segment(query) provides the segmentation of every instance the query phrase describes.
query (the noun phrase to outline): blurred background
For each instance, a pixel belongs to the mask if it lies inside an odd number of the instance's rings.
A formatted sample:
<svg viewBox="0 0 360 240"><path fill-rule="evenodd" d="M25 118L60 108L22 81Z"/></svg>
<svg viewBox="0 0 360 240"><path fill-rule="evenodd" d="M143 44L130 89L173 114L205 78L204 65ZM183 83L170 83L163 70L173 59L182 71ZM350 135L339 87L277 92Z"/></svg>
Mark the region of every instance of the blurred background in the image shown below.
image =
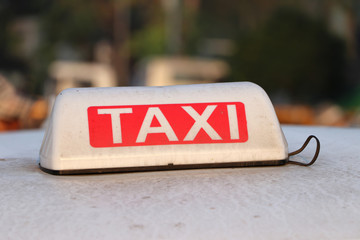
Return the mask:
<svg viewBox="0 0 360 240"><path fill-rule="evenodd" d="M139 85L149 86L234 81L252 81L263 87L272 100L281 123L296 124L360 127L360 1L354 0L186 0L0 0L0 131L40 127L50 111L55 95L67 87L97 87Z"/></svg>

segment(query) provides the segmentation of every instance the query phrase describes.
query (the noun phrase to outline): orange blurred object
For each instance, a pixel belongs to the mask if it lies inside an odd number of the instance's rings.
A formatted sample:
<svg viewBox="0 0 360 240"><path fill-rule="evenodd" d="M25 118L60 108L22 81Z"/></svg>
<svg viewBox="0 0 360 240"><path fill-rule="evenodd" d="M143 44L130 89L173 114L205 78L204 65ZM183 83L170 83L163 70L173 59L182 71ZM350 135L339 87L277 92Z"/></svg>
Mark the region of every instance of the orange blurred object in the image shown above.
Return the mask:
<svg viewBox="0 0 360 240"><path fill-rule="evenodd" d="M20 129L20 126L19 121L16 120L12 121L6 121L0 120L0 132L2 131L15 130Z"/></svg>
<svg viewBox="0 0 360 240"><path fill-rule="evenodd" d="M287 124L311 125L315 124L315 114L313 109L308 106L304 105L276 105L275 108L276 113L280 122L280 123Z"/></svg>
<svg viewBox="0 0 360 240"><path fill-rule="evenodd" d="M48 113L48 102L42 99L34 100L29 97L20 95L16 90L5 78L0 75L0 131L14 130L26 128L38 128L46 118Z"/></svg>

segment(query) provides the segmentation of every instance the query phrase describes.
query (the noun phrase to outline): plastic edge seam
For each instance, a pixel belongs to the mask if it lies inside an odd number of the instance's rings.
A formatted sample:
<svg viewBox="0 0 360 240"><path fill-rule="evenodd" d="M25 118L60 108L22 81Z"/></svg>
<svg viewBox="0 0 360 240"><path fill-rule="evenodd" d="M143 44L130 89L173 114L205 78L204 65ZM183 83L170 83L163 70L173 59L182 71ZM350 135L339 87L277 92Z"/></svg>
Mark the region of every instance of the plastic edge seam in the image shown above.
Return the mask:
<svg viewBox="0 0 360 240"><path fill-rule="evenodd" d="M42 167L40 163L39 164L40 169L45 172L50 174L57 175L73 175L88 174L111 173L122 173L141 172L156 171L179 170L204 169L221 168L227 168L248 167L252 167L273 166L284 165L288 162L288 158L281 160L254 161L244 162L217 163L203 164L197 164L175 165L172 164L156 166L136 167L130 167L108 168L87 169L59 170L55 170L49 169Z"/></svg>

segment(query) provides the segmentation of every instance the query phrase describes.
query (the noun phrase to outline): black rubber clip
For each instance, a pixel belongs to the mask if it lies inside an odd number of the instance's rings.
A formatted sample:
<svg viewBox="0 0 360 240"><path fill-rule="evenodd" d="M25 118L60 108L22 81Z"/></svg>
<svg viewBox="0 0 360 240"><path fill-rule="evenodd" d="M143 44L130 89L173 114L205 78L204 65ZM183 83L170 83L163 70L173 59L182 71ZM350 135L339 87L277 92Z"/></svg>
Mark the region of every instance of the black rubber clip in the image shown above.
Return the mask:
<svg viewBox="0 0 360 240"><path fill-rule="evenodd" d="M320 152L320 143L319 139L315 136L314 135L310 135L306 140L301 148L288 154L289 156L289 157L297 154L303 151L306 147L312 138L314 138L316 141L317 145L315 153L312 160L308 163L305 163L288 160L288 163L293 164L304 166L309 166L313 164L317 159Z"/></svg>

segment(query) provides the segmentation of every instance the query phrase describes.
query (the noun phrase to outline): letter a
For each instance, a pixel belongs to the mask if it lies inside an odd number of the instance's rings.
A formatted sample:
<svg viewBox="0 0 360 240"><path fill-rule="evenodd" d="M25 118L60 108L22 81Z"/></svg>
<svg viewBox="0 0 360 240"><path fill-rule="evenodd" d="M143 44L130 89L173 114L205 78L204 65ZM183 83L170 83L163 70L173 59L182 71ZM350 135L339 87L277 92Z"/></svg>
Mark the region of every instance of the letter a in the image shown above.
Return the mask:
<svg viewBox="0 0 360 240"><path fill-rule="evenodd" d="M159 108L160 107L150 107L147 112L143 122L140 129L136 142L139 143L145 142L148 134L153 133L165 133L169 141L178 141L178 139L169 123ZM151 124L154 117L156 117L159 123L160 123L160 127L151 127Z"/></svg>

